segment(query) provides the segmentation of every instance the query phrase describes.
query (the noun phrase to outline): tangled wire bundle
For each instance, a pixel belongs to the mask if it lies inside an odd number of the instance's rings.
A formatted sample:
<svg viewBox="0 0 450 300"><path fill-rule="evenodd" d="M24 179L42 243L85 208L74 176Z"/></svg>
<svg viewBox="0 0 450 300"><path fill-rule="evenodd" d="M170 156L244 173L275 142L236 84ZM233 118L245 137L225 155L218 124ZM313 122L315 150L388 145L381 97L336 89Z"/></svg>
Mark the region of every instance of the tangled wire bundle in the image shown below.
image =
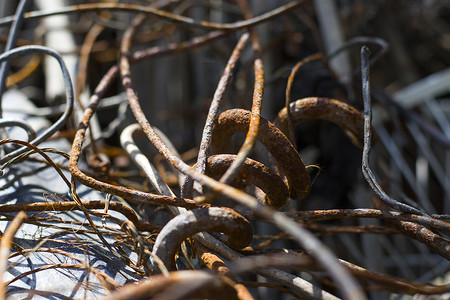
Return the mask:
<svg viewBox="0 0 450 300"><path fill-rule="evenodd" d="M320 37L314 15L322 19L320 4L305 0L261 5L265 10L257 15L259 1L136 1L132 4L109 2L49 6L43 1L20 0L15 15L0 17L1 28L9 27L9 33L1 31L5 48L0 57L0 116L2 188L0 210L4 228L0 248L0 298L41 297L129 299L268 299L286 297L313 299L378 299L396 295L446 295L450 286L435 281L448 273L450 256L449 223L446 214L449 170L433 169L440 179L431 177L428 190L421 187L420 172L409 172L412 153L403 154L388 133L404 127L440 142L432 149L417 142L430 166L437 166L433 152L448 154L449 137L401 105L390 107L394 120L372 123L373 97L382 104L394 101L381 89L370 90L369 69L389 48L381 38L358 37L329 49L324 32ZM360 45L360 67L344 76L331 62ZM355 3L351 8L355 18L365 22L366 12ZM317 89L311 87L320 84L323 76L329 86ZM375 146L377 159L370 160L371 149ZM322 153L335 153L321 162ZM37 129L33 119L45 120ZM17 137L25 130L27 141ZM418 151L416 169L423 155ZM398 110L406 116L406 121L398 116ZM334 165L339 170L333 178ZM302 95L292 102L293 95Z"/></svg>

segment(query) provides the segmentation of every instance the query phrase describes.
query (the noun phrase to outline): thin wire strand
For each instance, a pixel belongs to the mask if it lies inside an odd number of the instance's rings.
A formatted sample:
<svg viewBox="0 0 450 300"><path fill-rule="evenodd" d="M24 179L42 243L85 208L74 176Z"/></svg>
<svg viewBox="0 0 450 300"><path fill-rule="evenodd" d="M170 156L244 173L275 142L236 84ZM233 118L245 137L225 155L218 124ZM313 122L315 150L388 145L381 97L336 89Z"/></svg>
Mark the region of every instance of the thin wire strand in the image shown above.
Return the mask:
<svg viewBox="0 0 450 300"><path fill-rule="evenodd" d="M30 53L39 52L52 56L57 60L60 66L64 80L66 95L66 108L62 116L52 125L40 134L34 139L30 143L34 145L37 145L46 140L61 128L65 124L72 114L74 106L74 92L70 75L62 58L55 50L44 46L39 46L25 46L13 49L0 55L0 63L16 56L22 56ZM0 164L2 164L13 157L21 154L28 150L25 146L6 155L0 159Z"/></svg>
<svg viewBox="0 0 450 300"><path fill-rule="evenodd" d="M3 127L19 127L26 131L26 132L28 136L28 142L36 138L36 133L34 129L27 123L21 120L3 119L4 118L0 119L0 128Z"/></svg>
<svg viewBox="0 0 450 300"><path fill-rule="evenodd" d="M14 17L15 17L11 27L5 47L3 52L6 52L14 48L18 35L20 26L23 22L24 18L24 13L30 2L29 0L21 0L18 5ZM0 119L3 115L2 106L2 98L5 88L6 83L6 79L8 75L10 64L9 60L0 64Z"/></svg>
<svg viewBox="0 0 450 300"><path fill-rule="evenodd" d="M130 31L123 39L121 47L120 71L122 80L122 84L126 91L128 100L133 113L136 119L141 126L148 138L169 163L186 175L191 177L202 184L209 186L215 192L219 192L250 208L259 214L268 218L281 229L284 230L294 237L297 242L307 250L312 252L319 262L328 268L331 276L339 285L344 296L349 299L365 299L366 297L357 283L339 263L333 253L318 240L313 234L301 227L296 223L282 214L262 205L254 198L244 192L217 181L193 169L176 156L170 150L160 139L147 119L141 107L137 96L132 86L130 67L130 63L128 56L132 35ZM85 132L78 130L75 140L82 140ZM263 86L256 86L255 90L260 91ZM258 82L263 78L259 78L254 81ZM263 95L256 93L257 98ZM85 115L86 120L91 118ZM263 75L259 72L259 76Z"/></svg>
<svg viewBox="0 0 450 300"><path fill-rule="evenodd" d="M7 268L8 260L9 253L12 245L14 236L19 229L23 223L27 216L23 211L20 211L14 218L7 228L4 234L2 235L0 245L0 277L2 279L0 283L0 299L6 299L6 287L8 284L3 282L3 275Z"/></svg>
<svg viewBox="0 0 450 300"><path fill-rule="evenodd" d="M231 23L222 24L204 21L197 21L193 19L179 15L160 10L150 6L144 6L132 4L108 3L83 4L65 7L46 12L47 11L38 11L26 13L24 18L29 19L39 18L62 14L77 13L85 11L95 11L110 10L127 11L154 15L164 19L182 23L188 25L212 29L231 30L236 30L249 27L254 26L286 13L293 9L300 7L311 1L309 0L304 0L300 1L293 1L270 11L248 20ZM15 19L14 15L0 19L0 26L4 26L11 23Z"/></svg>
<svg viewBox="0 0 450 300"><path fill-rule="evenodd" d="M219 81L209 108L208 116L203 129L196 166L196 169L200 172L204 173L205 171L207 156L211 141L211 135L214 122L217 118L221 101L228 86L232 78L233 71L242 52L249 38L249 33L244 33L239 40L228 61L222 76ZM185 181L183 184L181 193L182 197L191 198L193 197L192 190L193 181L190 177L186 177Z"/></svg>
<svg viewBox="0 0 450 300"><path fill-rule="evenodd" d="M384 192L377 182L373 173L370 168L369 162L372 139L371 127L372 111L370 95L369 63L370 52L368 47L364 46L361 49L361 63L362 85L362 89L364 104L364 143L362 161L362 171L366 180L376 195L385 203L390 207L401 211L418 215L426 215L426 214L415 208L400 202L392 198Z"/></svg>

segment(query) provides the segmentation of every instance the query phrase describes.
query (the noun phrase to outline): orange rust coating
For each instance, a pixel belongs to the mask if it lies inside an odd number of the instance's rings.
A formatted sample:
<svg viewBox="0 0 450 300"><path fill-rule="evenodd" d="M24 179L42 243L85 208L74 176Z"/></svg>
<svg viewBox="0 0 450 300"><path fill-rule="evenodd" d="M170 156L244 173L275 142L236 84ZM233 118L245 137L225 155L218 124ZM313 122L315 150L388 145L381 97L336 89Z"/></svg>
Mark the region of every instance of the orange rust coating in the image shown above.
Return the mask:
<svg viewBox="0 0 450 300"><path fill-rule="evenodd" d="M254 184L267 194L264 199L265 204L274 208L279 209L286 205L288 201L289 192L281 177L276 174L263 164L257 161L247 158L243 166L238 174L238 178L244 179L249 183ZM213 177L222 176L235 159L236 155L220 154L222 155L214 155L207 158L206 175Z"/></svg>
<svg viewBox="0 0 450 300"><path fill-rule="evenodd" d="M79 124L73 142L69 162L69 169L73 178L83 184L94 189L121 197L131 202L140 202L163 205L179 206L189 208L195 208L200 206L192 200L152 194L132 189L105 183L87 175L79 169L78 163L89 122L92 117L95 113L102 98L112 83L119 73L119 65L113 65L100 81L91 97L89 106L85 109L83 117ZM201 46L212 40L222 37L227 34L222 31L214 31L199 37L180 43L171 43L165 46L156 46L142 51L138 51L130 55L130 63L136 63L145 59L169 53L181 51ZM124 53L128 53L126 46ZM135 22L139 23L140 18ZM130 33L126 33L131 37Z"/></svg>
<svg viewBox="0 0 450 300"><path fill-rule="evenodd" d="M227 277L234 282L234 287L237 292L238 299L243 300L250 300L254 299L248 290L244 285L237 283L237 280L230 270L220 258L216 255L210 252L209 249L198 243L196 243L195 247L196 255L200 258L207 268L216 272L223 276Z"/></svg>
<svg viewBox="0 0 450 300"><path fill-rule="evenodd" d="M450 260L450 240L435 233L426 227L422 225L407 221L395 220L385 220L385 222L398 228L403 234L412 238L426 245L430 249L443 257L448 260ZM373 197L374 207L382 209L384 213L386 210L386 206L378 197L374 195Z"/></svg>
<svg viewBox="0 0 450 300"><path fill-rule="evenodd" d="M94 189L117 196L121 197L131 202L142 202L152 204L179 206L190 208L198 207L198 205L192 200L159 195L148 193L133 189L114 185L100 181L83 173L78 166L78 162L81 153L82 147L90 120L96 111L99 104L100 98L111 83L112 79L117 75L119 70L117 66L113 66L103 78L97 87L89 105L84 112L83 117L79 124L71 149L69 163L69 169L73 178L74 179L83 184Z"/></svg>
<svg viewBox="0 0 450 300"><path fill-rule="evenodd" d="M278 165L286 175L289 187L290 197L294 199L302 199L308 194L311 183L309 175L306 170L305 166L299 154L284 134L273 124L261 117L257 138L274 157ZM222 153L227 152L228 145L231 145L231 136L236 132L246 132L249 126L251 113L249 111L241 109L231 109L221 114L217 120L213 129L212 138L211 149L213 153Z"/></svg>
<svg viewBox="0 0 450 300"><path fill-rule="evenodd" d="M220 258L216 255L210 252L201 252L203 253L199 253L199 256L202 261L208 268L224 275L228 277L230 277L230 279L236 280L234 276L231 274L229 269Z"/></svg>
<svg viewBox="0 0 450 300"><path fill-rule="evenodd" d="M0 204L0 213L8 213L22 211L30 212L59 211L68 211L80 209L80 206L75 202L43 202L27 203L5 204ZM109 210L116 211L123 215L136 226L137 230L154 231L159 231L161 227L147 223L141 223L133 210L127 206L119 202L111 201L108 205ZM90 201L81 201L81 204L84 209L104 209L106 205L106 200L92 200Z"/></svg>
<svg viewBox="0 0 450 300"><path fill-rule="evenodd" d="M238 299L236 291L225 281L219 276L214 276L205 272L201 271L186 270L184 271L171 272L167 277L163 275L153 275L150 279L141 281L137 284L133 283L127 284L105 298L105 300L123 300L127 299L140 300L149 299L161 295L170 296L170 292L174 290L185 289L189 286L198 284L199 288L187 292L184 297L204 299L220 299L227 300Z"/></svg>
<svg viewBox="0 0 450 300"><path fill-rule="evenodd" d="M400 229L402 233L426 245L430 249L437 253L446 259L450 261L450 240L446 238L440 236L429 229L421 225L410 222L402 221L390 221L386 221Z"/></svg>
<svg viewBox="0 0 450 300"><path fill-rule="evenodd" d="M290 75L289 75L285 93L285 104L286 110L289 106L291 101L291 91L295 76L301 67L302 67L307 63L321 59L326 65L326 61L322 53L317 53L304 58L298 62L292 69ZM291 111L287 110L287 115L286 113L287 121L286 131L283 131L295 146L295 136L293 128L294 126L292 120Z"/></svg>
<svg viewBox="0 0 450 300"><path fill-rule="evenodd" d="M340 263L349 269L353 275L361 280L371 281L383 286L383 288L392 291L396 293L403 293L411 295L418 294L430 295L448 293L450 289L447 284L443 285L424 284L418 283L413 282L400 277L394 276L387 274L383 274L373 271L364 268L342 260L340 260Z"/></svg>
<svg viewBox="0 0 450 300"><path fill-rule="evenodd" d="M175 270L175 264L174 257L182 242L189 237L200 232L220 232L226 234L226 242L232 249L241 249L247 246L251 241L253 237L252 229L248 221L238 213L232 209L228 208L211 207L197 209L185 212L175 217L166 224L158 235L154 245L152 253L160 258L169 270Z"/></svg>
<svg viewBox="0 0 450 300"><path fill-rule="evenodd" d="M239 21L232 23L217 23L205 21L197 21L191 18L161 10L149 5L143 6L143 5L120 3L90 3L67 6L63 8L47 12L28 12L23 16L27 19L39 18L40 17L87 11L102 11L104 10L111 11L115 10L120 11L125 11L137 13L142 13L156 16L160 18L182 23L188 26L205 27L203 28L230 30L237 30L257 25L284 14L296 8L298 8L310 2L312 0L304 0L302 1L293 1L269 11L251 19ZM9 20L2 22L2 25L12 23L13 19L8 18Z"/></svg>
<svg viewBox="0 0 450 300"><path fill-rule="evenodd" d="M357 109L343 102L329 98L312 97L300 99L290 104L290 112L294 126L305 120L314 120L316 119L329 121L339 125L350 138L354 144L362 148L364 137L364 117ZM288 133L288 118L287 109L283 108L279 113L274 123L279 128L285 133Z"/></svg>

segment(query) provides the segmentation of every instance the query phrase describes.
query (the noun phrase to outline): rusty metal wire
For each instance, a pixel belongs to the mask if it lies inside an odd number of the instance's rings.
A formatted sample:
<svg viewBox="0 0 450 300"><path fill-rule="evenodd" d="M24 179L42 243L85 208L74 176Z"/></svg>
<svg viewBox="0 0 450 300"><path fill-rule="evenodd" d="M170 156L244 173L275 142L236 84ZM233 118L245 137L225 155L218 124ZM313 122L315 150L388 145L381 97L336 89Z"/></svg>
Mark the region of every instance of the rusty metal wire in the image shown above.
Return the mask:
<svg viewBox="0 0 450 300"><path fill-rule="evenodd" d="M279 168L283 171L287 179L291 198L296 199L304 198L308 194L310 187L310 179L303 162L300 156L293 146L282 132L273 124L261 117L258 131L257 138L267 149L275 159ZM213 136L211 148L213 154L220 153L226 153L228 146L231 145L231 137L236 132L246 132L249 127L251 116L251 112L241 109L233 109L222 113L216 121L216 125L213 129Z"/></svg>
<svg viewBox="0 0 450 300"><path fill-rule="evenodd" d="M295 126L304 121L318 119L330 121L340 126L349 137L353 143L360 147L363 147L364 126L362 114L353 107L341 101L325 98L310 97L310 98L299 99L289 105L289 111L285 108L280 111L274 123L277 127L287 134L288 132L289 124Z"/></svg>
<svg viewBox="0 0 450 300"><path fill-rule="evenodd" d="M46 11L24 12L27 1L20 1L14 16L0 16L0 40L5 42L4 54L0 54L0 116L0 129L10 136L1 140L0 227L5 228L0 247L0 297L42 295L61 297L104 297L108 299L183 299L190 297L213 299L270 299L288 296L303 299L376 299L406 295L442 295L450 292L449 282L434 282L450 272L450 236L448 183L450 157L445 143L427 143L437 137L443 142L450 137L445 102L434 98L412 113L399 93L389 98L390 86L382 91L369 89L369 65L375 78L386 72L378 68L392 51L398 51L398 46L346 27L350 38L328 56L321 52L317 34L309 32L317 19L311 1L303 0L272 4L256 1L155 1L79 3ZM39 24L49 16L71 16L72 27L62 29L78 44L68 53L59 53L33 40L21 26L40 37ZM336 54L347 50L356 43L382 48L371 58L367 46L361 49L361 70L353 73L352 84L340 85L329 62ZM48 72L35 63L44 53L57 59L64 80L52 84L64 87L55 99L43 99ZM41 284L47 274L63 274L71 280L60 292ZM361 7L384 5L339 3L338 7L358 20L364 16ZM14 97L4 87L18 92L35 106L9 106ZM329 180L330 190L327 196L316 190L328 187L314 183L322 178ZM6 84L8 64L12 73L22 68L13 84ZM78 58L78 67L73 70L64 61L67 55ZM304 64L321 59L321 67L310 69ZM28 279L39 282L25 291L21 289ZM20 33L28 45L15 48ZM21 56L35 61L24 67L26 60L14 59ZM378 115L384 107L392 118ZM331 186L341 184L341 192L334 192ZM2 27L12 24L6 36ZM361 71L362 90L356 78ZM36 126L34 119L47 121ZM332 83L322 88L323 79ZM317 166L319 174L307 165ZM337 177L326 177L336 170ZM343 184L348 176L352 185Z"/></svg>
<svg viewBox="0 0 450 300"><path fill-rule="evenodd" d="M42 46L24 46L13 49L0 55L0 62L5 61L13 57L35 52L42 53L52 56L57 60L61 68L66 89L66 108L62 116L51 126L48 129L41 133L29 143L37 145L47 139L62 127L68 120L72 113L74 105L74 93L70 76L64 62L59 54L55 51L49 48ZM9 159L26 151L26 148L22 148L12 152L0 159L0 164L5 163Z"/></svg>
<svg viewBox="0 0 450 300"><path fill-rule="evenodd" d="M200 172L204 173L206 167L206 163L208 152L210 146L213 126L214 122L218 115L220 103L224 95L226 89L232 77L233 71L240 56L249 38L249 33L244 33L232 53L221 78L218 84L209 108L208 115L202 134L202 139L200 143L198 156L196 164L196 169ZM188 196L192 197L193 180L189 177L186 177L186 182L183 183L182 194Z"/></svg>
<svg viewBox="0 0 450 300"><path fill-rule="evenodd" d="M257 17L243 21L227 24L221 24L204 21L199 22L193 19L163 11L150 6L144 6L131 4L111 3L106 3L84 4L74 6L70 6L48 12L30 12L25 14L25 19L38 18L62 14L83 12L84 11L99 11L108 9L111 10L127 11L136 12L153 15L176 22L180 22L186 25L196 26L214 29L236 30L251 27L286 13L290 10L297 8L306 4L309 0L304 0L302 1L293 1L270 11ZM0 26L10 24L16 18L12 17L6 17L0 20Z"/></svg>
<svg viewBox="0 0 450 300"><path fill-rule="evenodd" d="M252 238L252 232L251 227L247 220L231 209L225 208L212 207L210 208L202 208L183 213L172 219L164 228L158 236L153 249L153 253L161 259L170 270L175 270L175 265L172 260L182 241L195 233L204 231L209 232L224 232L227 236L226 243L231 247L235 249L241 249L247 246L250 242Z"/></svg>
<svg viewBox="0 0 450 300"><path fill-rule="evenodd" d="M243 204L253 209L258 213L269 217L276 225L290 233L298 242L308 250L311 250L320 262L328 267L333 278L342 284L343 290L343 294L350 299L355 299L364 298L362 292L354 281L336 262L331 252L325 247L312 235L284 216L258 204L257 200L220 182L218 182L192 169L171 152L158 136L148 121L141 107L137 96L132 86L129 61L128 57L129 53L131 40L135 28L140 25L142 18L137 17L131 29L126 32L121 46L120 71L122 79L122 84L126 91L132 112L144 131L148 138L169 163L186 175L190 176L202 184L206 184L216 192L220 192L232 198L239 203ZM262 63L258 58L255 62L255 79L254 100L252 104L252 109L251 120L249 123L249 132L242 148L242 154L244 159L253 145L257 135L260 118L259 114L262 89Z"/></svg>
<svg viewBox="0 0 450 300"><path fill-rule="evenodd" d="M205 271L187 271L171 272L168 277L160 275L154 276L149 280L143 282L138 286L131 284L112 294L107 299L147 299L150 297L154 299L183 299L183 297L193 297L223 299L238 299L235 290L230 288L230 282L223 278L214 276L206 272Z"/></svg>
<svg viewBox="0 0 450 300"><path fill-rule="evenodd" d="M287 205L289 191L280 176L279 176L264 165L257 161L247 158L237 176L237 178L245 179L246 183L255 185L262 190L265 194L264 198L262 199L264 204L276 209L280 209ZM235 155L224 154L214 155L208 157L205 174L212 177L217 177L223 175L236 159Z"/></svg>
<svg viewBox="0 0 450 300"><path fill-rule="evenodd" d="M19 211L7 229L2 236L0 247L0 274L2 278L6 270L7 264L7 258L9 255L10 249L13 242L13 239L17 231L18 231L24 220L27 216L23 211ZM0 299L6 299L6 285L2 282L0 285Z"/></svg>
<svg viewBox="0 0 450 300"><path fill-rule="evenodd" d="M26 9L30 2L30 1L26 0L22 0L17 6L17 10L15 16L16 16L10 29L10 32L4 50L4 52L11 50L15 47L15 44L18 37L19 29L23 21L24 13ZM7 60L0 64L0 100L4 92L5 87L6 83L6 79L10 66L10 62L11 61ZM2 109L0 105L0 117L2 117Z"/></svg>
<svg viewBox="0 0 450 300"><path fill-rule="evenodd" d="M377 182L369 164L371 144L372 143L371 120L372 116L370 94L369 69L369 60L370 50L364 45L361 50L361 70L363 87L362 87L364 103L364 145L362 165L363 173L367 181L373 190L381 200L391 207L409 213L421 215L424 213L415 208L391 198L391 197L384 192Z"/></svg>

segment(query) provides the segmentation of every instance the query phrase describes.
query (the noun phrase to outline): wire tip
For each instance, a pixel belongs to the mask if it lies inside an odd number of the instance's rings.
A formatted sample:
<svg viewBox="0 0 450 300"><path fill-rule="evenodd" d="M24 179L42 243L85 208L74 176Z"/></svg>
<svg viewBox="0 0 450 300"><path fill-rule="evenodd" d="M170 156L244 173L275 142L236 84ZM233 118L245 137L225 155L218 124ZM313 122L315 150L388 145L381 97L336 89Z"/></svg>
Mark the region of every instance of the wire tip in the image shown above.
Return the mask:
<svg viewBox="0 0 450 300"><path fill-rule="evenodd" d="M361 51L361 55L363 55L368 57L370 55L370 51L368 47L366 46L362 46Z"/></svg>

